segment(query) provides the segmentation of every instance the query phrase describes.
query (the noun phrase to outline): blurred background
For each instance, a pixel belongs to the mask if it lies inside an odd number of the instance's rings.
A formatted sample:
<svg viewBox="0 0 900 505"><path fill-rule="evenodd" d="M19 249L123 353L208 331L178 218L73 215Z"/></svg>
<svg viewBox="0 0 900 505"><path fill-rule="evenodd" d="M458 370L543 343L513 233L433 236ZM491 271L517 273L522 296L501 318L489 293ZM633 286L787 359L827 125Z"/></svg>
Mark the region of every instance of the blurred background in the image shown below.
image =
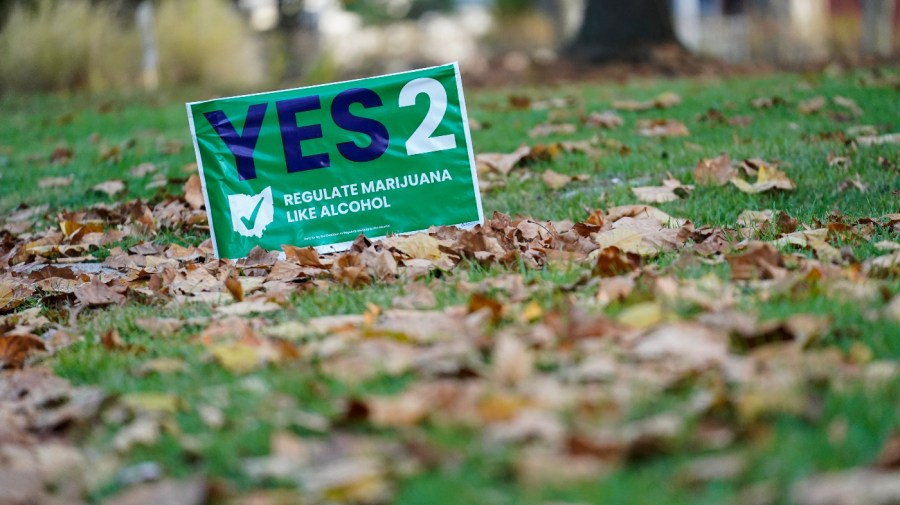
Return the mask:
<svg viewBox="0 0 900 505"><path fill-rule="evenodd" d="M897 53L900 18L899 0L260 0L0 0L0 92L72 90L145 89L196 84L221 90L246 91L288 85L301 85L456 61L474 82L528 82L580 75L585 69L617 62L667 73L696 73L714 62L730 65L806 66L834 62L850 65L893 58Z"/></svg>

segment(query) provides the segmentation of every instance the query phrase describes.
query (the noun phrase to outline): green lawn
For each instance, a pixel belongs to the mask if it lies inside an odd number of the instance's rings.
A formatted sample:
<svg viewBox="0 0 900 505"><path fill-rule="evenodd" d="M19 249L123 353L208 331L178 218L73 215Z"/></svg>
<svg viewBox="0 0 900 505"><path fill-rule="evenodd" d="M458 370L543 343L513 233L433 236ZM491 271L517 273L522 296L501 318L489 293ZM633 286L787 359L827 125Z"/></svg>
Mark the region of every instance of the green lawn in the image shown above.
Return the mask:
<svg viewBox="0 0 900 505"><path fill-rule="evenodd" d="M900 248L896 213L900 212L900 150L895 143L865 146L856 137L900 132L900 91L882 76L898 76L899 68L822 74L637 81L621 85L587 83L529 88L468 90L469 113L483 126L472 133L476 153L511 152L519 146L596 138L597 157L571 151L516 167L508 176L487 175L494 187L482 193L485 216L499 213L541 221L584 221L592 210L639 203L631 188L660 185L667 173L691 185L698 161L727 153L734 162L755 157L774 163L797 185L795 190L746 194L732 185L696 187L688 197L655 206L700 228L721 229L731 245L712 255L700 254L697 235L678 249L646 256L631 274L599 275L594 257L530 262L523 255L504 263L463 258L451 269L411 280L401 275L354 288L338 274L297 281L286 295L254 289L260 268L244 265L234 270L250 300L271 301L278 307L241 316L251 337L232 319L216 334L222 304L178 293L177 277L206 267L219 282L205 292L229 294L221 282L231 267L189 259L129 280L125 304L73 311L75 296L39 287L19 305L5 309L0 289L0 334L21 326L48 341L61 331L83 339L25 366L46 366L76 386L95 386L110 396L96 417L33 439L35 446L61 440L84 458L85 470L73 477L87 502L99 502L129 487L141 463L156 462L160 478L202 476L214 491L210 503L335 503L466 504L633 503L661 504L790 503L792 486L815 474L871 466L900 425L900 265L871 266ZM0 231L0 259L9 251L22 250L80 210L139 198L151 207L180 199L194 159L183 101L207 98L199 91L184 91L160 96L0 96L0 215L40 206L30 230ZM799 220L799 230L831 227L825 241L834 249L776 243L782 263L770 278L740 278L730 261L741 254L740 213L770 209ZM110 218L103 230L128 228L123 237L83 251L100 261L142 242L193 247L207 239L202 222L145 230ZM607 130L585 126L580 119L624 99L650 100L664 92L676 92L683 101L666 109L619 111L625 125ZM637 134L641 119L679 119L691 134L660 139ZM696 352L722 356L692 335L702 326L724 337L728 355L716 366L695 361ZM575 133L530 139L529 130L549 120L577 125ZM350 326L310 329L313 320L340 314L365 316ZM587 177L553 190L540 177L546 170ZM123 180L128 188L114 198L91 188L110 179ZM784 232L771 223L750 232L757 241L777 241ZM682 323L693 330L677 330L674 347L649 336ZM797 105L818 95L827 99L820 111L801 115ZM10 267L0 261L0 278L23 279L13 254ZM249 349L266 364L228 365ZM783 99L770 108L756 108L750 103L759 97ZM391 325L391 309L406 309L398 329ZM862 111L855 113L834 97L850 98ZM528 97L529 108L512 107L512 97ZM563 99L564 106L547 110L534 106ZM267 501L250 502L249 493L262 490ZM112 329L124 342L100 341ZM72 176L73 180L47 185L47 178ZM172 286L162 296L152 282ZM749 329L739 327L741 315L750 317ZM483 300L497 312L477 311Z"/></svg>

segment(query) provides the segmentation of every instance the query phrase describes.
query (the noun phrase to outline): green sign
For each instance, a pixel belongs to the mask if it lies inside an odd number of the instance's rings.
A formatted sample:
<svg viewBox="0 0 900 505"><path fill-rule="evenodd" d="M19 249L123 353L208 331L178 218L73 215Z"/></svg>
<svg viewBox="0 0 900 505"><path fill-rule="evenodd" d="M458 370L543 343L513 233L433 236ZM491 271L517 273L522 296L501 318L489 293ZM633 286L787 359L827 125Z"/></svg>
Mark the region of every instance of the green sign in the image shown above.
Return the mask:
<svg viewBox="0 0 900 505"><path fill-rule="evenodd" d="M325 85L190 103L187 107L210 224L212 240L219 258L242 258L255 246L278 251L282 245L313 246L325 251L345 250L360 233L372 238L425 230L434 225L473 226L483 221L472 147L458 65L449 65Z"/></svg>

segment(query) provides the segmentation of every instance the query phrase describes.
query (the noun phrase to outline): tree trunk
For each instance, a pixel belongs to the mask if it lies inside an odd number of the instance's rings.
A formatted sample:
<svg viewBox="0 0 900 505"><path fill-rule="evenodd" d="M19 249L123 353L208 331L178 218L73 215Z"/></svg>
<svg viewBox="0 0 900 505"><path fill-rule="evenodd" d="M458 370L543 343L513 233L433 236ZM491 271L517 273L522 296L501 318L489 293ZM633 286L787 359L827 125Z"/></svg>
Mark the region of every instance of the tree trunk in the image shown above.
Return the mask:
<svg viewBox="0 0 900 505"><path fill-rule="evenodd" d="M654 48L663 45L678 45L673 23L670 0L586 0L584 20L574 41L570 44L567 52L572 57L580 61L597 62L611 60L644 60L650 58Z"/></svg>

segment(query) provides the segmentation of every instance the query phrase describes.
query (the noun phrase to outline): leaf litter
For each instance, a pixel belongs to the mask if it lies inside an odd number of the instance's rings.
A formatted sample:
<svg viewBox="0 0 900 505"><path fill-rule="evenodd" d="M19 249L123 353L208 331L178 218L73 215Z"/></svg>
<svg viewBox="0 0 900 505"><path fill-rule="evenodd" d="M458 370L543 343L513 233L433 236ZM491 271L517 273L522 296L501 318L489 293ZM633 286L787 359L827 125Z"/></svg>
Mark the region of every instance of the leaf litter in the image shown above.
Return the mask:
<svg viewBox="0 0 900 505"><path fill-rule="evenodd" d="M200 303L211 308L199 319L147 318L134 322L157 339L186 334L202 351L204 362L240 378L249 390L267 391L256 373L266 369L313 370L320 378L352 386L328 399L329 413L305 411L292 400L278 399L277 415L290 417L292 429L273 429L265 455L243 456L236 470L255 483L279 481L289 489L234 497L329 503L390 503L400 480L458 460L458 454L436 449L416 433L428 426L472 431L484 446L516 451L508 471L522 486L593 481L635 461L693 449L726 451L750 441L779 415L809 416L821 385L836 386L871 376L900 377L897 366L868 359L864 348L845 353L823 342L834 321L811 312L766 319L746 308L774 297L798 297L813 290L856 303L878 304L871 318L900 321L900 298L884 286L900 275L900 246L882 239L877 254L860 263L847 256L842 244L896 233L900 220L895 214L852 222L835 213L826 222L801 224L783 211L748 209L735 218L735 227L706 227L653 206L689 197L694 188L670 175L659 186L632 187L635 204L589 209L582 221L543 221L497 213L471 231L445 227L374 242L360 235L346 253L323 255L310 248L284 247L282 251L253 250L244 261L216 260L208 240L197 245L157 244L161 232L203 235L208 231L199 177L188 178L183 194L156 202L100 204L58 218L59 229L32 230L6 218L0 244L0 420L1 481L0 502L79 500L115 479L115 471L89 475L85 467L117 468L137 449L174 436L190 453L198 443L179 430L178 415L195 412L209 429L227 428L226 403L208 398L196 406L171 393L141 392L117 396L71 384L42 368L42 363L78 341L141 361L130 373L136 377L190 375L192 365L184 358L145 355L146 349L112 327L96 339L84 338L77 319L87 311L110 310L125 304L183 306ZM795 485L791 498L798 503L845 503L848 496L895 501L896 444L893 438L874 467L812 477ZM591 159L627 155L628 147L609 139L597 138L522 146L511 153L479 153L478 172L493 187L563 153L579 152ZM697 162L692 181L701 186L733 186L747 194L796 189L796 184L774 163L752 158L736 165L726 154ZM361 289L374 285L396 285L402 289L387 306L369 304L364 313L282 318L296 296L323 294L340 286ZM103 503L205 503L222 490L200 473L181 481L158 476L131 485ZM687 483L739 479L747 464L739 452L696 459L681 476ZM573 284L548 286L526 280L520 269L538 271L564 266L581 272ZM632 417L646 402L689 384L690 399L654 414ZM688 127L675 120L643 120L637 126L643 136L686 136ZM613 108L629 111L672 108L681 101L676 94L664 94L649 102L616 102ZM110 430L110 453L82 450L83 432ZM723 265L726 275L680 276L677 267L692 264ZM435 297L437 279L459 291L467 302L442 306ZM585 126L613 129L624 124L618 114L607 112L585 117ZM362 393L358 387L387 376L405 381L392 392ZM543 169L541 180L556 191L583 178ZM511 268L509 273L470 283L466 269L473 263L486 268ZM35 300L69 316L48 318L24 308ZM92 254L128 236L141 238L137 245L112 247L101 263ZM535 135L576 132L576 126L538 125ZM823 97L797 106L805 114L814 114L829 104ZM851 100L835 96L833 104L857 116L863 112ZM127 188L109 180L95 189L114 195ZM760 109L786 104L778 97L753 101ZM665 255L677 258L670 268L649 261ZM148 176L156 167L138 165L131 175ZM166 140L159 150L176 153L181 147ZM514 107L536 107L535 102L510 99ZM549 290L553 303L540 301Z"/></svg>

